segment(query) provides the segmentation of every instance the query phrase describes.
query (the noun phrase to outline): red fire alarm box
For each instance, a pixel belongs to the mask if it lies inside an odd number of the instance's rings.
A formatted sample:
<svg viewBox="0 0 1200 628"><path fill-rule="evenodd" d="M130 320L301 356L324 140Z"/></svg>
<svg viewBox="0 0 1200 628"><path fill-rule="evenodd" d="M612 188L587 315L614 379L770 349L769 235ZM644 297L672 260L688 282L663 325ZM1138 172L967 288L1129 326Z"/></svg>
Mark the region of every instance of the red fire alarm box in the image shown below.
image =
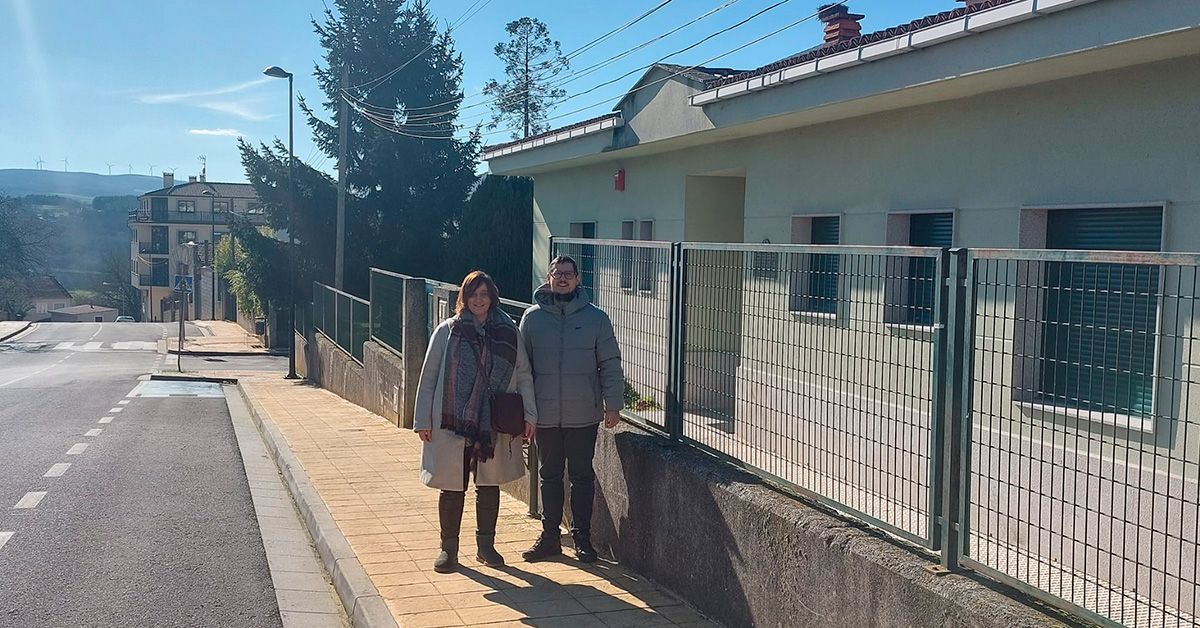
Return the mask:
<svg viewBox="0 0 1200 628"><path fill-rule="evenodd" d="M614 179L614 188L616 191L623 192L625 189L625 173L624 169L619 169L615 172Z"/></svg>

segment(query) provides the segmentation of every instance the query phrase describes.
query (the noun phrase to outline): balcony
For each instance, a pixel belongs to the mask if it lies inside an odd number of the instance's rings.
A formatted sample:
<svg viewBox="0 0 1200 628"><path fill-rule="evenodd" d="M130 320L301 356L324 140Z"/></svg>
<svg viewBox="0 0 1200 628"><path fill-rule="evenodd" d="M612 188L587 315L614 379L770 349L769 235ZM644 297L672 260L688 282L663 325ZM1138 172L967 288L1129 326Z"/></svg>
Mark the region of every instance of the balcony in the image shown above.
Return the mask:
<svg viewBox="0 0 1200 628"><path fill-rule="evenodd" d="M227 224L228 212L194 211L196 212L134 210L127 213L127 223L160 224L221 225ZM232 213L237 216L248 218L253 225L259 226L267 224L267 216L262 210L257 209L246 212L236 211Z"/></svg>
<svg viewBox="0 0 1200 628"><path fill-rule="evenodd" d="M138 250L139 254L161 255L165 255L169 253L167 243L163 242L138 242Z"/></svg>
<svg viewBox="0 0 1200 628"><path fill-rule="evenodd" d="M138 283L139 287L169 287L169 278L163 274L156 278L151 274L138 274Z"/></svg>

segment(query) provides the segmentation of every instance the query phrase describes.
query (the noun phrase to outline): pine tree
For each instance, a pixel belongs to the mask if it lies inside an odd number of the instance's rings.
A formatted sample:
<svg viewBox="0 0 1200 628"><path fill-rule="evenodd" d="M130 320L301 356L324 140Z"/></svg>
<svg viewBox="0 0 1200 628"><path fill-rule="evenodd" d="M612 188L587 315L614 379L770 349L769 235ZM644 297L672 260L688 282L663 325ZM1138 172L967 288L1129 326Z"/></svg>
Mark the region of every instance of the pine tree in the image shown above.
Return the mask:
<svg viewBox="0 0 1200 628"><path fill-rule="evenodd" d="M343 62L348 65L350 94L372 106L411 112L423 121L417 132L399 134L379 127L353 112L348 130L349 141L347 234L353 219L366 237L354 241L347 235L345 284L365 286L369 264L410 274L432 276L441 269L445 243L461 215L463 205L474 182L480 140L477 130L464 139L454 138L461 99L462 57L456 52L449 31L439 32L425 2L419 0L406 7L396 0L337 0L338 16L327 10L323 23L313 23L326 52L325 65L314 71L326 98L322 105L332 120L336 120ZM324 120L305 104L304 110L320 147L332 158L337 158L337 125Z"/></svg>
<svg viewBox="0 0 1200 628"><path fill-rule="evenodd" d="M484 93L494 98L494 113L489 128L494 129L502 124L513 127L512 138L517 140L549 129L546 119L554 101L566 95L565 90L552 86L551 79L568 68L568 60L562 55L559 42L551 40L549 29L536 18L523 17L506 25L509 41L497 43L493 51L505 64L506 79L502 82L493 78L485 84Z"/></svg>
<svg viewBox="0 0 1200 628"><path fill-rule="evenodd" d="M370 265L416 275L434 276L442 269L445 244L455 228L474 180L480 141L477 129L464 139L455 137L461 91L462 61L448 32L439 32L424 0L337 0L313 26L326 55L313 71L324 96L319 106L311 106L302 95L297 99L320 150L335 161L338 154L337 113L342 92L342 68L347 66L349 94L371 106L410 111L422 119L421 132L399 134L379 127L353 111L349 115L344 286L350 292L367 297ZM296 228L299 262L316 280L332 284L336 230L336 180L298 162ZM286 227L287 151L278 141L272 147L241 145L247 176L265 203L273 228ZM306 278L298 273L297 297L307 293Z"/></svg>

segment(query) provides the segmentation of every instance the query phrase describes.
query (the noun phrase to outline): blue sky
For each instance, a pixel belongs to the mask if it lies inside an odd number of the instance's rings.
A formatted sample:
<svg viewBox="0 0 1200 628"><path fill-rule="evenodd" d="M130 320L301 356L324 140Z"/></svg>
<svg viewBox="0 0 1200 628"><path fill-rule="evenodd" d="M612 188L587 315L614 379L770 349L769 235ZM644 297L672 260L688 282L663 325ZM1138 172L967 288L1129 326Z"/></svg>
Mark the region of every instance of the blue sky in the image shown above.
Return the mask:
<svg viewBox="0 0 1200 628"><path fill-rule="evenodd" d="M275 63L296 74L296 92L321 102L311 71L322 52L311 29L310 16L319 16L325 5L318 0L191 0L0 0L0 112L0 168L33 168L39 156L47 169L78 171L124 173L159 174L163 168L174 169L179 177L199 172L199 155L206 155L210 180L245 181L234 142L239 135L256 142L287 136L286 82L261 76L262 68ZM487 79L499 76L503 68L491 51L508 21L527 15L543 20L568 53L653 6L661 0L524 0L431 0L431 11L444 23L458 21L472 5L477 11L455 29L455 41L464 58L466 106L485 100L475 95ZM816 45L821 39L820 23L810 20L718 60L709 60L813 13L820 0L790 0L744 25L669 60L676 63L752 68ZM774 4L777 0L736 0L719 12L617 62L564 86L570 96L654 61ZM636 46L731 0L675 0L642 22L576 58L571 66L579 70ZM864 33L962 5L952 0L850 0L851 10L865 14ZM641 72L558 106L552 125L559 126L608 111ZM298 157L332 172L333 162L316 152L298 113L295 151ZM487 107L476 107L463 114L468 124L484 118ZM488 144L506 141L506 134L485 137Z"/></svg>

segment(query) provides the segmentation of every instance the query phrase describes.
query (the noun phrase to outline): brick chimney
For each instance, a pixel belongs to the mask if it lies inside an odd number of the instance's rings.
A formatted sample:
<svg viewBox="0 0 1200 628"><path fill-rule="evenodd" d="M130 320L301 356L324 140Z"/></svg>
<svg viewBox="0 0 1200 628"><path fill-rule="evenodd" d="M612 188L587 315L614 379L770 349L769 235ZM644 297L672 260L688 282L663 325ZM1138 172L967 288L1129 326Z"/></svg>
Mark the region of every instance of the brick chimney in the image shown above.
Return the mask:
<svg viewBox="0 0 1200 628"><path fill-rule="evenodd" d="M859 20L864 19L864 15L850 13L849 9L845 4L840 5L821 5L818 10L818 17L824 24L824 44L835 44L851 40L861 35L861 27Z"/></svg>
<svg viewBox="0 0 1200 628"><path fill-rule="evenodd" d="M169 188L174 186L174 173L162 172L163 182L163 188Z"/></svg>
<svg viewBox="0 0 1200 628"><path fill-rule="evenodd" d="M197 183L197 176L189 176L188 178L188 182L191 183Z"/></svg>

